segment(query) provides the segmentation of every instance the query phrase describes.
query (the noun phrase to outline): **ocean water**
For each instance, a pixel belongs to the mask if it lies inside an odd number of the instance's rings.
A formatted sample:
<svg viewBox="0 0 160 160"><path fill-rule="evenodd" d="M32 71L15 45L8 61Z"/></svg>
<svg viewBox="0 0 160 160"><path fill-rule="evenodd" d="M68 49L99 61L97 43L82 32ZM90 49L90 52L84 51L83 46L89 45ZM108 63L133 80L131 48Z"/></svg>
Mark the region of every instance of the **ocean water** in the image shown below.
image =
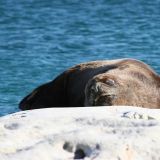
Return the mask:
<svg viewBox="0 0 160 160"><path fill-rule="evenodd" d="M156 72L160 73L160 1L158 0L149 1L145 0L52 0L54 1L48 0L0 0L0 116L18 111L18 104L20 100L34 88L43 83L50 81L67 68L79 63L87 61L98 60L124 58L135 58L144 61L153 67Z"/></svg>

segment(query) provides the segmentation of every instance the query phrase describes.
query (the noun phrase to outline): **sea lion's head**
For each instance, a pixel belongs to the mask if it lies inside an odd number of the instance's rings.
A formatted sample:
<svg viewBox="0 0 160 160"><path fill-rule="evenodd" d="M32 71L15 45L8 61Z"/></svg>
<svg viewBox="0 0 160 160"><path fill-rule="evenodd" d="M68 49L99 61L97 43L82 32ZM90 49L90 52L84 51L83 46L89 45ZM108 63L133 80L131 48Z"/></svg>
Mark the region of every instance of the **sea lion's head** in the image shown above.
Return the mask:
<svg viewBox="0 0 160 160"><path fill-rule="evenodd" d="M99 74L88 81L88 82L85 89L85 106L103 106L122 105L131 105L136 106L141 105L140 102L141 95L136 91L141 89L143 87L141 83L135 79L135 80L131 78L131 79L126 76L113 75L107 74Z"/></svg>

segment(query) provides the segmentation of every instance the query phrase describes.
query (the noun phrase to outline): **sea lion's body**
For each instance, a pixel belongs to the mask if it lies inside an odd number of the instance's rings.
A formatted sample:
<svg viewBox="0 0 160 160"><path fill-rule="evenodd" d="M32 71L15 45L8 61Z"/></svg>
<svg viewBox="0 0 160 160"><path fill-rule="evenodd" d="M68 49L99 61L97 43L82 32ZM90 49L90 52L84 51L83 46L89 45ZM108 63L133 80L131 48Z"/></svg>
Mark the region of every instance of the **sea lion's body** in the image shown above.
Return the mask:
<svg viewBox="0 0 160 160"><path fill-rule="evenodd" d="M150 108L160 108L160 76L153 71L149 66L142 62L132 59L117 59L119 60L114 60L96 61L80 64L67 70L60 75L54 80L41 86L36 89L30 94L23 99L20 103L20 109L24 110L41 108L56 107L76 107L91 106L114 105L129 105Z"/></svg>

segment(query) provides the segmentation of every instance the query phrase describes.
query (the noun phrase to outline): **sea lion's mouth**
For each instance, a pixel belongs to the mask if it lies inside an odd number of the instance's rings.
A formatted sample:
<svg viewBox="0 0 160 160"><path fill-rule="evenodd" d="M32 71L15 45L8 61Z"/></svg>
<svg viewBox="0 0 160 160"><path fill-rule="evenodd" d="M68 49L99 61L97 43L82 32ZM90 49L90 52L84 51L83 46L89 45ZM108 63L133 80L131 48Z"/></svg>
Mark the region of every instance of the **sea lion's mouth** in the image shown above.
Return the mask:
<svg viewBox="0 0 160 160"><path fill-rule="evenodd" d="M107 95L102 95L98 96L94 99L93 106L111 106L113 103L113 101L116 97L116 95L110 94L105 94Z"/></svg>

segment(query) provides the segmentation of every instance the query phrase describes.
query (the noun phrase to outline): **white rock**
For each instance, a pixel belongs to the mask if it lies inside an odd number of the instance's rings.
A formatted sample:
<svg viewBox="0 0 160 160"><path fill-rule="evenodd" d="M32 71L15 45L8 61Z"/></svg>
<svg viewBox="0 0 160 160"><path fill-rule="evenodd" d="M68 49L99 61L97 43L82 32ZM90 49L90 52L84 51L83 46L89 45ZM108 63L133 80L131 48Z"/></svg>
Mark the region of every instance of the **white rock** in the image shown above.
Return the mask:
<svg viewBox="0 0 160 160"><path fill-rule="evenodd" d="M70 160L74 159L97 160L160 160L160 110L152 109L144 109L136 107L118 106L110 107L100 107L66 108L55 108L34 110L30 111L20 112L3 117L0 118L0 160Z"/></svg>

